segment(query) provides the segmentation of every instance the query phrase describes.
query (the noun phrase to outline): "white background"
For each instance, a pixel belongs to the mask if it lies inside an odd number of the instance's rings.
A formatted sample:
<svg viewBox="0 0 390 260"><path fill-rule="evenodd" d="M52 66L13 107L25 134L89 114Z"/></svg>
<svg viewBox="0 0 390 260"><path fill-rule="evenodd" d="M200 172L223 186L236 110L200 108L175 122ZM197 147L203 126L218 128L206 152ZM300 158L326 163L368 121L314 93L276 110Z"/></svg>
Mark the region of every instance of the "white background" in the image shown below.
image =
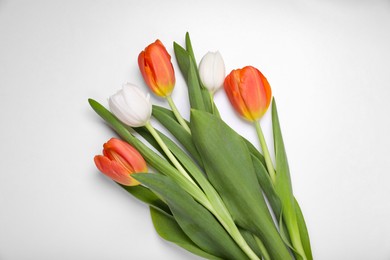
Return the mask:
<svg viewBox="0 0 390 260"><path fill-rule="evenodd" d="M390 1L285 0L267 1L250 0L232 1L124 1L0 1L0 166L0 259L199 259L181 249L160 239L153 229L147 206L141 204L94 168L93 157L101 152L102 146L113 134L88 106L87 98L91 97L103 103L128 80L146 90L137 66L137 56L144 47L159 37L173 54L172 42L184 43L185 32L190 31L197 60L209 50L220 50L225 60L227 71L249 65L257 66L268 78L278 103L279 113L290 163L294 190L306 217L315 258L320 260L335 259L390 259L390 165L390 125L389 121L390 101ZM235 115L222 91L216 94L216 102L227 123L257 144L254 129ZM184 115L188 117L187 93L181 75L177 73L177 83L173 98ZM268 113L261 121L270 143L270 118ZM154 103L166 104L155 98Z"/></svg>

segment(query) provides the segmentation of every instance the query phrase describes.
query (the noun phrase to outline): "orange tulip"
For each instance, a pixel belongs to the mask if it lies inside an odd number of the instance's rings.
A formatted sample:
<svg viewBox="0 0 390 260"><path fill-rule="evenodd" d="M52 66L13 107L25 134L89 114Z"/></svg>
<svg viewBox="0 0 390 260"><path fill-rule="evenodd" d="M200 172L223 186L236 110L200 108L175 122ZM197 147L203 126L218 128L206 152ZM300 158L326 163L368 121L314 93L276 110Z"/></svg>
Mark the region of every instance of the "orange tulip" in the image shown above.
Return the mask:
<svg viewBox="0 0 390 260"><path fill-rule="evenodd" d="M160 40L156 40L156 41L145 48L145 50L140 53L138 59L139 68L146 83L153 92L157 95L161 97L166 97L170 95L174 87L175 83L175 76L173 66L171 62L171 57L168 53L166 49Z"/></svg>
<svg viewBox="0 0 390 260"><path fill-rule="evenodd" d="M103 145L103 155L99 155L95 156L94 160L97 167L100 171L115 181L123 185L128 186L135 186L140 184L138 181L131 177L131 173L143 173L147 172L147 168L146 163L142 156L137 150L127 143L115 138L113 138Z"/></svg>
<svg viewBox="0 0 390 260"><path fill-rule="evenodd" d="M245 119L251 121L255 121L261 118L267 110L270 104L272 94L270 86L267 80L259 70L251 66L247 66L241 69L233 70L225 79L224 84L224 88L231 103L236 111Z"/></svg>

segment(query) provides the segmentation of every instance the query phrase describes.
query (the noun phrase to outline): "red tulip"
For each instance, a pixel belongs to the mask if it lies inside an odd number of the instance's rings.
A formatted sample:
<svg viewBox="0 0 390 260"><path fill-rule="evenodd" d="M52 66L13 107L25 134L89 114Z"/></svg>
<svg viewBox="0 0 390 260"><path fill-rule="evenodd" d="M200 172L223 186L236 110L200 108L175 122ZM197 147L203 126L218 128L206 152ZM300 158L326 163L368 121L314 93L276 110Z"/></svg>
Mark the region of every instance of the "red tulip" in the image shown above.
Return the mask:
<svg viewBox="0 0 390 260"><path fill-rule="evenodd" d="M153 92L157 95L161 97L166 97L170 95L174 87L175 83L175 76L173 66L171 62L171 57L168 53L166 49L160 40L156 40L156 41L145 48L145 50L140 53L138 59L139 68L146 83Z"/></svg>
<svg viewBox="0 0 390 260"><path fill-rule="evenodd" d="M261 118L265 114L270 104L272 94L270 86L267 80L259 70L251 66L247 66L241 69L233 70L225 79L224 84L224 88L231 103L236 111L244 118L250 121L255 121Z"/></svg>
<svg viewBox="0 0 390 260"><path fill-rule="evenodd" d="M137 150L127 143L115 138L113 138L103 145L103 155L99 155L95 156L94 160L97 167L100 171L115 181L123 185L128 186L134 186L140 184L138 181L131 177L132 173L143 173L147 172L147 168L146 163L142 156Z"/></svg>

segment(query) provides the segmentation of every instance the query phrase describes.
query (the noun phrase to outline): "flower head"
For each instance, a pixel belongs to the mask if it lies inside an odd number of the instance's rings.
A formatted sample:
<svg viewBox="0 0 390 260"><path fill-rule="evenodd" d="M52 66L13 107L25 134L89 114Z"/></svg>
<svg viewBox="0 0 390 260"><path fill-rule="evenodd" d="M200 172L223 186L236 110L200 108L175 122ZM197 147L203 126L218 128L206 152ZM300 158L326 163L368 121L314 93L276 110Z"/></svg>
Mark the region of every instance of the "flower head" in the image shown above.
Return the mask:
<svg viewBox="0 0 390 260"><path fill-rule="evenodd" d="M103 155L98 155L94 157L95 164L100 171L115 181L123 185L128 186L132 186L139 185L138 181L131 177L131 173L143 173L147 172L147 168L146 163L142 156L137 150L127 143L121 140L113 138L103 145Z"/></svg>
<svg viewBox="0 0 390 260"><path fill-rule="evenodd" d="M155 41L155 42L147 46L144 51L139 54L138 60L139 68L146 83L153 92L157 95L161 97L166 97L170 95L174 87L175 83L175 76L173 66L171 62L171 57L168 53L166 49L159 39Z"/></svg>
<svg viewBox="0 0 390 260"><path fill-rule="evenodd" d="M209 91L214 92L219 89L223 85L225 77L225 65L222 57L219 52L209 52L204 55L199 65L199 75L201 80L203 84Z"/></svg>
<svg viewBox="0 0 390 260"><path fill-rule="evenodd" d="M109 106L112 113L120 120L124 123L132 127L137 127L144 126L149 120L151 116L152 110L152 106L149 94L145 95L138 87L129 83L123 84L123 88L109 98Z"/></svg>
<svg viewBox="0 0 390 260"><path fill-rule="evenodd" d="M241 69L233 70L225 79L224 84L224 88L231 103L236 111L244 118L250 121L255 121L261 118L267 110L270 104L272 94L270 86L267 80L259 70L251 66L247 66Z"/></svg>

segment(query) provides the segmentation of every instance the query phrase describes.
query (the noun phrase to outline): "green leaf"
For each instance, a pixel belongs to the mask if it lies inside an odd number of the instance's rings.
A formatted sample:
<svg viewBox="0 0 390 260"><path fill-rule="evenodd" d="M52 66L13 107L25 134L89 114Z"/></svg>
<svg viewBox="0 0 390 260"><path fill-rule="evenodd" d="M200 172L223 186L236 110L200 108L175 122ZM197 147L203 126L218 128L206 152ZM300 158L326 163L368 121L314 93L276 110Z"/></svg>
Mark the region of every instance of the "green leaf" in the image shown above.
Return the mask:
<svg viewBox="0 0 390 260"><path fill-rule="evenodd" d="M133 174L134 178L141 182L163 198L169 206L175 219L181 228L192 241L203 250L208 253L224 259L247 259L245 254L241 250L235 243L225 230L209 211L199 204L187 193L170 178L166 176L155 174Z"/></svg>
<svg viewBox="0 0 390 260"><path fill-rule="evenodd" d="M176 59L178 63L180 69L187 84L188 88L189 99L191 108L199 109L199 110L205 111L205 106L203 101L203 97L201 91L201 87L198 79L197 68L192 59L190 55L186 50L176 43L174 43L174 48Z"/></svg>
<svg viewBox="0 0 390 260"><path fill-rule="evenodd" d="M264 156L258 151L252 143L243 137L244 140L247 145L248 148L252 156L253 156L260 160L260 162L264 165L266 165L265 162Z"/></svg>
<svg viewBox="0 0 390 260"><path fill-rule="evenodd" d="M285 224L284 225L283 216L283 211L282 211L278 220L279 227L279 231L285 243L292 251L296 258L296 259L301 260L302 257L301 256L295 249L291 243L291 240L290 240L288 231Z"/></svg>
<svg viewBox="0 0 390 260"><path fill-rule="evenodd" d="M263 163L261 163L260 159L254 155L252 154L251 153L254 168L260 185L263 191L266 196L269 203L273 211L276 218L277 219L279 219L281 215L282 207L280 200L274 189L272 182L268 173Z"/></svg>
<svg viewBox="0 0 390 260"><path fill-rule="evenodd" d="M247 146L242 137L235 132L218 117L208 113L196 110L191 110L191 129L194 142L201 156L209 180L222 198L233 218L239 226L257 235L265 244L269 253L273 259L289 259L289 253L282 240L274 224L263 196L253 166L252 160Z"/></svg>
<svg viewBox="0 0 390 260"><path fill-rule="evenodd" d="M276 167L276 172L275 189L280 198L282 202L284 214L288 214L289 215L284 217L295 216L294 200L291 181L288 163L282 136L279 122L275 100L273 100L272 105L272 115L273 131L275 151Z"/></svg>
<svg viewBox="0 0 390 260"><path fill-rule="evenodd" d="M165 108L153 105L153 117L157 119L184 147L191 155L195 159L198 164L202 164L200 156L193 143L191 135L177 122L173 112Z"/></svg>
<svg viewBox="0 0 390 260"><path fill-rule="evenodd" d="M299 228L298 224L295 199L293 193L287 157L284 144L279 121L275 99L273 99L272 106L272 121L275 152L276 166L276 178L274 186L282 205L282 211L284 222L287 227L288 233L295 251L303 257L306 253L303 247L301 236ZM304 239L308 239L308 237Z"/></svg>
<svg viewBox="0 0 390 260"><path fill-rule="evenodd" d="M282 219L282 205L280 200L274 189L272 182L263 163L262 164L257 157L252 154L252 159L254 163L255 170L260 184L274 213L275 218L279 220L279 229L285 243L287 245L292 249L291 240L286 227L285 223ZM298 203L295 199L296 205L295 209L296 209L299 231L307 259L312 259L312 255L310 245L309 237L304 219L299 207ZM297 258L301 257L294 251Z"/></svg>
<svg viewBox="0 0 390 260"><path fill-rule="evenodd" d="M171 215L171 212L167 204L164 202L155 194L149 189L146 187L140 185L136 186L126 186L119 184L121 187L138 199L143 202L160 211L164 213L164 214Z"/></svg>
<svg viewBox="0 0 390 260"><path fill-rule="evenodd" d="M187 32L185 37L186 47L187 52L189 55L193 64L196 69L196 73L201 91L202 96L205 108L204 112L205 111L215 114L215 115L219 115L219 112L215 105L211 99L209 92L204 86L200 78L198 67L192 45L190 37L188 32ZM213 107L214 105L214 109L213 111Z"/></svg>
<svg viewBox="0 0 390 260"><path fill-rule="evenodd" d="M220 116L219 112L213 100L212 101L209 92L206 88L202 87L201 88L201 92L205 107L205 111L216 115L219 116ZM199 81L202 86L203 85L200 80L199 78ZM213 107L214 105L214 109L213 111Z"/></svg>
<svg viewBox="0 0 390 260"><path fill-rule="evenodd" d="M282 218L282 205L280 200L274 189L272 182L268 173L264 165L255 155L251 154L254 165L255 171L259 181L259 183L273 211L275 217L278 221L279 225L279 230L282 238L285 243L289 248L294 249L291 245L291 241L284 222ZM294 251L295 255L297 253Z"/></svg>
<svg viewBox="0 0 390 260"><path fill-rule="evenodd" d="M201 87L198 78L197 74L197 70L190 57L190 63L187 76L188 78L187 82L188 86L188 90L190 101L191 108L197 109L203 111L205 111L205 107L201 90Z"/></svg>
<svg viewBox="0 0 390 260"><path fill-rule="evenodd" d="M306 256L308 260L312 260L313 259L310 242L309 236L306 224L300 207L296 199L295 200L295 206L297 217L297 219L299 230L300 235L302 243Z"/></svg>
<svg viewBox="0 0 390 260"><path fill-rule="evenodd" d="M185 80L187 81L187 78L190 61L189 57L190 57L188 53L185 49L175 42L174 42L173 46L174 48L175 56L180 69Z"/></svg>
<svg viewBox="0 0 390 260"><path fill-rule="evenodd" d="M193 61L195 65L197 64L196 61L194 53L192 46L192 45L189 33L187 32L185 36L186 49L188 54L189 54Z"/></svg>
<svg viewBox="0 0 390 260"><path fill-rule="evenodd" d="M173 217L162 213L159 211L151 207L150 210L152 220L155 228L158 234L164 239L171 242L176 244L181 247L199 256L209 259L221 259L206 252L201 249L194 243L191 240L182 230Z"/></svg>

